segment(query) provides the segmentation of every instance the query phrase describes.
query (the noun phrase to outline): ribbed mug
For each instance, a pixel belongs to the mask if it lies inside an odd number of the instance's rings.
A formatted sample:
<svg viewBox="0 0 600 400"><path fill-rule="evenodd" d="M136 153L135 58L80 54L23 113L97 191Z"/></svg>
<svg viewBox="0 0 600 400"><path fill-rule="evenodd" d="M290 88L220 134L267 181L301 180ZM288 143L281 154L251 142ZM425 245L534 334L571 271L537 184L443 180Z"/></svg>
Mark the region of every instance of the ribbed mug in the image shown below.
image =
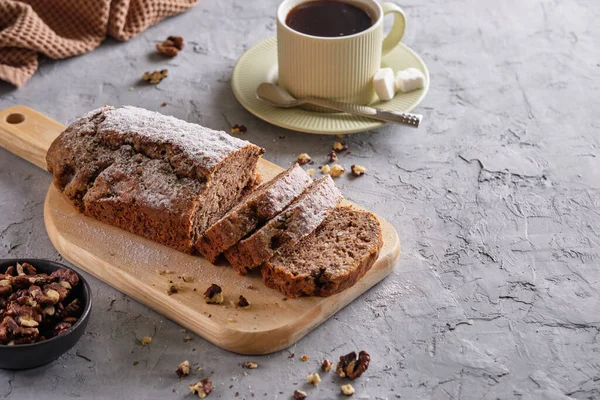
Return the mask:
<svg viewBox="0 0 600 400"><path fill-rule="evenodd" d="M400 7L392 3L379 4L376 0L343 0L369 12L374 22L370 28L352 35L336 37L321 37L308 35L294 30L286 25L286 17L292 9L302 3L319 0L284 0L278 8L277 15L278 76L278 83L296 97L316 97L363 105L372 103L376 97L372 82L373 76L381 66L381 57L395 48L404 34L406 23L405 15ZM388 35L384 39L383 24L384 15L394 13L394 23Z"/></svg>

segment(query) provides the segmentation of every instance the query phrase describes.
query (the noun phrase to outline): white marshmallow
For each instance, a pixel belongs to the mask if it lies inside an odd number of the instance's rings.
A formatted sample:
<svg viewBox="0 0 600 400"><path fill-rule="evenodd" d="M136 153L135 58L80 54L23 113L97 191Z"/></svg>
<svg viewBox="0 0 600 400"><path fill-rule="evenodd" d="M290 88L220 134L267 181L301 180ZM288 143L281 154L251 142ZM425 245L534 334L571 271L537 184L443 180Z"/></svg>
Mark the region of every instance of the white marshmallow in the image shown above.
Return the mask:
<svg viewBox="0 0 600 400"><path fill-rule="evenodd" d="M415 68L410 68L398 71L395 78L396 89L404 93L410 92L415 90L422 89L425 83L425 77L421 71Z"/></svg>
<svg viewBox="0 0 600 400"><path fill-rule="evenodd" d="M395 83L393 70L390 68L382 68L377 71L374 76L373 80L373 84L376 92L380 100L384 101L389 100L393 98L395 94Z"/></svg>

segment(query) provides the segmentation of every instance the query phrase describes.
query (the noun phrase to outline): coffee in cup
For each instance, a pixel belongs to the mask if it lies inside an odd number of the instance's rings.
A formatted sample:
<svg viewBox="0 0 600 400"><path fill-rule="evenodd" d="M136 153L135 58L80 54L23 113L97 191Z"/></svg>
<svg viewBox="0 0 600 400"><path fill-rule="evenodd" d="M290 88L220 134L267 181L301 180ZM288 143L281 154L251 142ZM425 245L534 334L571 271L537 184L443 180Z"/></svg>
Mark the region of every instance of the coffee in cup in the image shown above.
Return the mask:
<svg viewBox="0 0 600 400"><path fill-rule="evenodd" d="M406 18L401 8L392 3L379 4L376 0L284 0L279 7L277 14L278 62L279 84L296 97L316 97L364 105L372 103L376 98L371 79L381 66L381 57L394 49L404 34ZM383 26L384 15L394 13L394 23L389 34L384 39Z"/></svg>

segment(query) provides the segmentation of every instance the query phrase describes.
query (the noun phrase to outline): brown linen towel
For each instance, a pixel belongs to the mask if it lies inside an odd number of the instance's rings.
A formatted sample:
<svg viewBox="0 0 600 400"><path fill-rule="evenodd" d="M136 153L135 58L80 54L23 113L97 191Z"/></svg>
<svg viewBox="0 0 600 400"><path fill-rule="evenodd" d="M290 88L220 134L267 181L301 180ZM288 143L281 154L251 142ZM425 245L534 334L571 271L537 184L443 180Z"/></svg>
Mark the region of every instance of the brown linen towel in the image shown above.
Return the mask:
<svg viewBox="0 0 600 400"><path fill-rule="evenodd" d="M54 59L65 58L85 53L95 48L109 35L118 40L128 40L162 19L183 12L196 4L199 0L0 0L0 79L21 87L38 69L38 52Z"/></svg>

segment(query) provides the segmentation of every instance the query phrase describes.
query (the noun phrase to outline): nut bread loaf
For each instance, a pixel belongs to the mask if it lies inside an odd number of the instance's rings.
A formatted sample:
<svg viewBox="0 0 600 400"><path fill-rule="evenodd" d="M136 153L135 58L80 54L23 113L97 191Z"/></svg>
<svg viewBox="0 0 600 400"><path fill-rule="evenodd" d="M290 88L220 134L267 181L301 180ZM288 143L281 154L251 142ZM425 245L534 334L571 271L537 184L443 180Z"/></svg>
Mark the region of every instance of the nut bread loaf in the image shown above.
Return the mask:
<svg viewBox="0 0 600 400"><path fill-rule="evenodd" d="M47 154L48 170L53 173L55 186L65 194L69 200L85 214L179 250L191 253L197 240L209 226L218 220L255 185L258 158L264 153L264 149L229 135L144 109L126 106L117 108L106 106L89 113L72 124L53 142Z"/></svg>
<svg viewBox="0 0 600 400"><path fill-rule="evenodd" d="M234 245L258 227L273 218L300 195L312 180L298 164L291 168L282 172L271 180L260 187L235 206L216 223L207 229L195 245L199 253L213 263L220 254Z"/></svg>
<svg viewBox="0 0 600 400"><path fill-rule="evenodd" d="M329 296L342 291L354 285L372 266L377 259L383 243L381 227L375 216L369 212L341 206L331 212L327 218L314 232L300 240L295 246L287 246L278 251L271 259L263 264L261 272L266 285L279 290L288 297L309 296Z"/></svg>
<svg viewBox="0 0 600 400"><path fill-rule="evenodd" d="M309 234L320 225L327 216L343 198L329 175L314 181L290 206L250 236L242 240L225 252L225 256L239 274L245 274L251 269L258 266L273 256L277 250L285 246L292 246L303 237Z"/></svg>

